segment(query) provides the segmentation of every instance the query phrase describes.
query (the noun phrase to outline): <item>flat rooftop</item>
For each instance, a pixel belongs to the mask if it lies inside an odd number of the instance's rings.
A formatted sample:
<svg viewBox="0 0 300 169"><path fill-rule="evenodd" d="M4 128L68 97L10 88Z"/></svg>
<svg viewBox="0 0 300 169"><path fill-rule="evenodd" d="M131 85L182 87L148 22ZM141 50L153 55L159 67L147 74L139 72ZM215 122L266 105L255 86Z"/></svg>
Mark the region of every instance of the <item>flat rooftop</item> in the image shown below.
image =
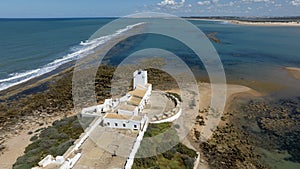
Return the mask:
<svg viewBox="0 0 300 169"><path fill-rule="evenodd" d="M141 121L143 117L141 116L130 116L122 115L114 113L107 113L104 117L104 118L115 119L130 120L137 121Z"/></svg>
<svg viewBox="0 0 300 169"><path fill-rule="evenodd" d="M142 98L137 97L133 96L131 96L128 101L128 103L132 105L137 106L139 105L142 99Z"/></svg>
<svg viewBox="0 0 300 169"><path fill-rule="evenodd" d="M131 118L131 116L122 115L114 113L106 113L104 117L105 118L115 119L119 119L130 120Z"/></svg>
<svg viewBox="0 0 300 169"><path fill-rule="evenodd" d="M136 107L136 106L129 104L126 102L121 102L118 108L119 109L123 110L134 111L134 110Z"/></svg>
<svg viewBox="0 0 300 169"><path fill-rule="evenodd" d="M129 92L129 94L139 97L143 98L147 90L145 87L145 89L143 88L137 88L134 90Z"/></svg>

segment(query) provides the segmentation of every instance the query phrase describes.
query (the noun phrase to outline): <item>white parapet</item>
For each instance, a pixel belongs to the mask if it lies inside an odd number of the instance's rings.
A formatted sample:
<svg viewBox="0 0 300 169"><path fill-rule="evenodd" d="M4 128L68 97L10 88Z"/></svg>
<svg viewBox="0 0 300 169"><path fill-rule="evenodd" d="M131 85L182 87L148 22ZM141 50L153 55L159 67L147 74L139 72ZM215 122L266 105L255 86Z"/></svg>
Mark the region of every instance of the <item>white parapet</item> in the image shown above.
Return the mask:
<svg viewBox="0 0 300 169"><path fill-rule="evenodd" d="M37 164L41 167L45 167L48 166L48 165L53 163L54 161L54 157L52 155L48 155L42 160Z"/></svg>
<svg viewBox="0 0 300 169"><path fill-rule="evenodd" d="M57 156L55 159L55 161L59 164L63 164L65 160L63 156Z"/></svg>
<svg viewBox="0 0 300 169"><path fill-rule="evenodd" d="M48 155L38 163L39 167L34 167L31 169L35 169L44 168L51 164L60 165L64 163L65 161L64 157L62 156L58 156L54 159L55 158L51 155Z"/></svg>
<svg viewBox="0 0 300 169"><path fill-rule="evenodd" d="M157 121L150 122L153 124L163 123L168 122L172 122L176 120L180 117L182 113L182 109L180 108L179 110L175 115L168 118Z"/></svg>
<svg viewBox="0 0 300 169"><path fill-rule="evenodd" d="M146 120L146 122L143 128L139 133L133 146L130 154L128 158L124 167L124 169L131 169L133 164L135 155L137 152L139 148L145 132L146 132L148 125L148 120Z"/></svg>
<svg viewBox="0 0 300 169"><path fill-rule="evenodd" d="M114 99L116 100L110 99L105 99L104 103L103 104L87 107L82 109L81 113L82 115L91 116L98 116L103 112L110 111L117 107L120 102L120 99Z"/></svg>
<svg viewBox="0 0 300 169"><path fill-rule="evenodd" d="M67 159L59 169L69 169L73 168L76 163L77 163L80 158L82 154L81 153L77 153L73 158L69 159Z"/></svg>
<svg viewBox="0 0 300 169"><path fill-rule="evenodd" d="M197 152L197 157L195 161L194 160L194 165L193 169L197 169L200 161L200 152Z"/></svg>
<svg viewBox="0 0 300 169"><path fill-rule="evenodd" d="M75 146L72 152L73 152L79 149L81 146L90 135L93 131L100 123L102 120L102 118L100 117L88 128L87 129L84 134L75 145Z"/></svg>

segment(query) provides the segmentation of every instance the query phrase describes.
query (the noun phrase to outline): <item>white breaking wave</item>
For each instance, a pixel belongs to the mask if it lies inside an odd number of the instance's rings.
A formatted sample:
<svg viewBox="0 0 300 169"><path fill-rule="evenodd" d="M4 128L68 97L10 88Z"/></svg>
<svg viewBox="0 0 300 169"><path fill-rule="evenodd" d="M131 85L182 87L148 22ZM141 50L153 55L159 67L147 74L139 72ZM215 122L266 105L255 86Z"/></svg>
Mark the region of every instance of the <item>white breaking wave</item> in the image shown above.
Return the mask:
<svg viewBox="0 0 300 169"><path fill-rule="evenodd" d="M222 24L229 24L229 21L223 21L219 22Z"/></svg>
<svg viewBox="0 0 300 169"><path fill-rule="evenodd" d="M22 73L14 73L10 74L11 77L5 79L1 79L0 82L3 83L1 82L6 82L10 81L24 77L25 77L38 72L39 71L41 70L39 69L34 69L36 70L32 70Z"/></svg>
<svg viewBox="0 0 300 169"><path fill-rule="evenodd" d="M137 26L145 24L144 22L140 22L142 23L132 24L134 25L129 25L122 29L117 30L116 33L109 35L94 39L95 40L88 40L84 42L81 42L80 45L84 46L91 45L97 43L98 43L102 44L108 40L109 40L114 37L119 35Z"/></svg>
<svg viewBox="0 0 300 169"><path fill-rule="evenodd" d="M34 78L50 72L56 69L60 66L71 61L73 61L81 57L83 57L91 53L94 49L110 40L115 37L116 37L137 26L144 24L144 22L126 26L125 28L117 30L114 34L112 34L97 38L92 40L88 40L84 42L80 42L81 48L75 47L77 48L70 48L75 52L66 55L63 57L59 59L57 59L50 63L42 67L37 69L31 70L21 73L14 73L10 75L11 77L4 79L0 79L0 91L4 90L15 85L22 83ZM77 51L73 50L77 49Z"/></svg>

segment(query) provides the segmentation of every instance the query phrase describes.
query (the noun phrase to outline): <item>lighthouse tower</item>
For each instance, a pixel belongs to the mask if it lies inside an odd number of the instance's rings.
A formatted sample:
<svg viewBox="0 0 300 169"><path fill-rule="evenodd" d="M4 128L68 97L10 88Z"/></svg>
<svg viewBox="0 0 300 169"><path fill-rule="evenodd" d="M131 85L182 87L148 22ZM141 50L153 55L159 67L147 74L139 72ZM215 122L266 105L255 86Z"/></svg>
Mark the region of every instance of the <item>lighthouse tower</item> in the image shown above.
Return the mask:
<svg viewBox="0 0 300 169"><path fill-rule="evenodd" d="M145 87L148 82L147 77L147 71L137 70L133 73L133 89L136 89L138 85L139 86Z"/></svg>

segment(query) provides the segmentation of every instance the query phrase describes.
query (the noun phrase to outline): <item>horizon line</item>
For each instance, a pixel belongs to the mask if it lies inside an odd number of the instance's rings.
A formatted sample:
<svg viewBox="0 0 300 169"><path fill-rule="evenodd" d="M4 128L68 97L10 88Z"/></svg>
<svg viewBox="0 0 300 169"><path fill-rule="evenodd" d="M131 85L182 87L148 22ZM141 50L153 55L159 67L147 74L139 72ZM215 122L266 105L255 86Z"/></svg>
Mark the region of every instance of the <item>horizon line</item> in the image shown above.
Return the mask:
<svg viewBox="0 0 300 169"><path fill-rule="evenodd" d="M87 16L85 17L76 16L72 17L0 17L0 19L98 19L105 18L109 19L114 18L118 18L127 17L125 16ZM299 17L300 19L300 15L290 16L233 16L229 16L224 15L212 16L206 15L208 16L194 16L190 15L192 16L179 16L177 17L184 18L214 18L212 17L218 18L222 17L227 18L297 18Z"/></svg>

